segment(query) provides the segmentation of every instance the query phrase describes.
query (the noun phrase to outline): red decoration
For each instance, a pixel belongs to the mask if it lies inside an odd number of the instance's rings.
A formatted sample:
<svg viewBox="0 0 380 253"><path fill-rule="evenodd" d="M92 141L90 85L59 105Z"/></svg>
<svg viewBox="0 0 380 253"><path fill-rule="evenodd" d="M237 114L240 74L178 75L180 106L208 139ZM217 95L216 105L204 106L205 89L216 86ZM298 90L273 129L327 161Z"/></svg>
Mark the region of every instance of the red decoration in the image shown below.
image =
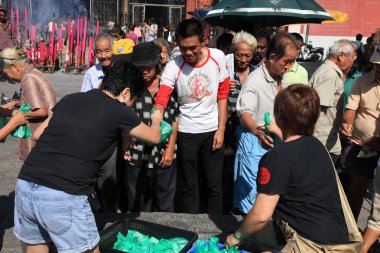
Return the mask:
<svg viewBox="0 0 380 253"><path fill-rule="evenodd" d="M258 180L261 185L264 185L269 183L270 179L270 174L269 170L265 167L260 167L258 174Z"/></svg>

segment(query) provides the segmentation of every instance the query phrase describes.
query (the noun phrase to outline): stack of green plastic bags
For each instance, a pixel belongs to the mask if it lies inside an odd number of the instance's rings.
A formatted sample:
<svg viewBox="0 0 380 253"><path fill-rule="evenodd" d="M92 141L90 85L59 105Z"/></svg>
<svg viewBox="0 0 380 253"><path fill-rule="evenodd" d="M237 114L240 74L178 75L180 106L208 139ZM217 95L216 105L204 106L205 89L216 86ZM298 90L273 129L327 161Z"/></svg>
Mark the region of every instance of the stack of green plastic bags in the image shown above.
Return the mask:
<svg viewBox="0 0 380 253"><path fill-rule="evenodd" d="M11 136L18 138L27 138L32 136L32 134L28 126L26 124L18 127L12 132ZM31 105L29 104L22 104L19 110L19 112L27 113L30 111L31 107Z"/></svg>
<svg viewBox="0 0 380 253"><path fill-rule="evenodd" d="M219 249L218 245L219 243L219 238L215 237L210 237L210 240L208 241L203 240L199 239L196 244L196 248L194 253L240 253L240 251L235 247L230 247L230 249Z"/></svg>
<svg viewBox="0 0 380 253"><path fill-rule="evenodd" d="M161 121L160 126L161 133L160 142L162 142L164 141L172 134L173 130L172 126L168 123L165 121ZM153 108L151 111L152 115L155 111Z"/></svg>
<svg viewBox="0 0 380 253"><path fill-rule="evenodd" d="M117 235L117 240L114 245L114 249L125 252L132 253L178 253L185 247L188 242L186 239L177 237L170 239L162 239L158 240L158 239L154 237L150 237L139 232L134 230L128 230L127 236L124 236L120 231Z"/></svg>
<svg viewBox="0 0 380 253"><path fill-rule="evenodd" d="M32 134L28 126L26 124L18 127L11 133L11 136L18 138L27 138L31 136L32 136ZM31 105L29 104L22 104L19 110L20 112L27 113L30 111L31 107ZM0 128L4 127L8 122L8 119L5 117L0 117ZM4 140L0 140L3 144L5 142L6 138L2 139Z"/></svg>

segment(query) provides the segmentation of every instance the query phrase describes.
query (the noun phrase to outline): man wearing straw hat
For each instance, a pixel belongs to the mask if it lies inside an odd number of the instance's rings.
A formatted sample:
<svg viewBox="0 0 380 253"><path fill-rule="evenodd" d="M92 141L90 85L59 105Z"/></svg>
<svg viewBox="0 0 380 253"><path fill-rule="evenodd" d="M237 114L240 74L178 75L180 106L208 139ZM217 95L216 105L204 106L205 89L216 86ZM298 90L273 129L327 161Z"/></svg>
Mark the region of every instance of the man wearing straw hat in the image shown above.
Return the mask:
<svg viewBox="0 0 380 253"><path fill-rule="evenodd" d="M375 241L379 238L380 234L380 158L377 162L377 168L375 171L375 177L373 182L374 190L374 197L372 205L372 211L371 215L368 220L368 224L363 236L364 242L364 253L367 253L370 248ZM370 60L374 65L374 70L371 72L363 76L362 78L368 78L372 79L371 85L372 89L369 90L369 92L374 91L372 95L379 96L380 82L380 46L376 49L370 59ZM374 103L377 107L376 108L377 116L376 121L376 125L372 126L377 128L377 135L371 139L371 141L366 143L366 147L371 147L373 150L380 151L379 126L379 107L380 98L377 97Z"/></svg>
<svg viewBox="0 0 380 253"><path fill-rule="evenodd" d="M374 178L374 173L379 156L378 151L373 147L373 143L378 145L380 132L380 48L377 48L370 59L374 65L374 69L369 73L365 74L357 79L352 87L344 115L341 128L341 132L345 137L349 139L349 144L343 151L341 155L339 169L341 174L342 182L344 188L351 208L355 218L357 219L361 209L363 198L367 191L369 180ZM380 230L379 224L375 229ZM375 219L377 215L372 215Z"/></svg>

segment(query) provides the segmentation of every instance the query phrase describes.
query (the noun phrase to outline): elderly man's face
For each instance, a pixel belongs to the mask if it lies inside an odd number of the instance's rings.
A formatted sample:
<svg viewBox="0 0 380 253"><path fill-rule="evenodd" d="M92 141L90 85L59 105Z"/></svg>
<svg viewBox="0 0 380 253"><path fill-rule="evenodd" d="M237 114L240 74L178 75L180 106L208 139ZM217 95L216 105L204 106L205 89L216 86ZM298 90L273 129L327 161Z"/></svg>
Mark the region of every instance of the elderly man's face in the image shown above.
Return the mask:
<svg viewBox="0 0 380 253"><path fill-rule="evenodd" d="M202 42L202 46L206 47L208 46L211 34L211 30L209 26L206 26L203 31L204 32L204 36Z"/></svg>
<svg viewBox="0 0 380 253"><path fill-rule="evenodd" d="M10 79L15 81L20 82L22 77L21 68L21 63L16 63L8 66L3 69L3 73Z"/></svg>
<svg viewBox="0 0 380 253"><path fill-rule="evenodd" d="M348 73L353 63L357 57L356 52L354 49L352 53L353 54L345 56L342 52L338 54L338 64L337 64L342 71L344 73Z"/></svg>
<svg viewBox="0 0 380 253"><path fill-rule="evenodd" d="M105 38L98 40L95 45L95 52L96 56L100 63L103 68L107 68L111 66L112 64L112 48L111 44L109 40Z"/></svg>
<svg viewBox="0 0 380 253"><path fill-rule="evenodd" d="M267 39L263 37L257 39L257 44L256 53L262 56L266 55L265 54L269 43Z"/></svg>
<svg viewBox="0 0 380 253"><path fill-rule="evenodd" d="M242 42L238 42L234 53L235 65L238 71L243 71L247 69L248 68L253 56L253 47L247 44Z"/></svg>
<svg viewBox="0 0 380 253"><path fill-rule="evenodd" d="M270 65L268 66L268 70L270 74L274 79L278 81L282 79L283 75L291 68L295 61L299 53L298 49L296 47L288 46L285 51L285 54L280 59L276 59L276 55L272 53L269 57L269 61Z"/></svg>

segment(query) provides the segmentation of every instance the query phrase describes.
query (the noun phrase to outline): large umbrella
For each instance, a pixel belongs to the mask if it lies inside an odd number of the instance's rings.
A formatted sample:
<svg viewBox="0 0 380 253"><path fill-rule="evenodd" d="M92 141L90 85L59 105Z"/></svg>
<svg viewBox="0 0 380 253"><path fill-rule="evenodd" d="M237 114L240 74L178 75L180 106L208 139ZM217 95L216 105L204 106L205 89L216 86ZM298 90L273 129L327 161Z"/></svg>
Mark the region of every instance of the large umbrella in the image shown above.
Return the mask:
<svg viewBox="0 0 380 253"><path fill-rule="evenodd" d="M324 24L327 23L343 23L348 21L349 19L349 17L347 13L339 11L331 10L326 10L330 15L333 19L334 20L329 20L321 22Z"/></svg>
<svg viewBox="0 0 380 253"><path fill-rule="evenodd" d="M333 18L319 5L313 0L222 0L209 11L203 19L212 25L220 26L234 30L250 27L252 29L263 27L280 26L289 24L306 23L320 23L326 20L333 20Z"/></svg>

